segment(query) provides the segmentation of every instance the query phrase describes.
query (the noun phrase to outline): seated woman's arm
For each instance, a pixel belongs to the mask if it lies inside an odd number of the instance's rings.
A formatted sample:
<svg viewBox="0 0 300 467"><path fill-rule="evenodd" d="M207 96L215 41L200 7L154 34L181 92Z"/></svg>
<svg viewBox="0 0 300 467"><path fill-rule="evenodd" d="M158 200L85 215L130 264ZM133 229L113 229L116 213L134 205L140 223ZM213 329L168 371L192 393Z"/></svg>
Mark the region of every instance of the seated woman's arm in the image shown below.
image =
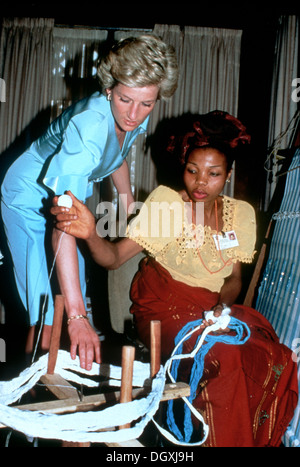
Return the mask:
<svg viewBox="0 0 300 467"><path fill-rule="evenodd" d="M214 306L212 308L215 317L221 316L224 306L231 307L235 302L240 293L242 287L241 270L241 264L238 262L234 263L232 272L230 276L226 278L220 292L219 299L218 303ZM202 325L202 327L206 327L212 324L211 320L206 321L204 318ZM227 332L231 329L227 328L216 332L220 333Z"/></svg>
<svg viewBox="0 0 300 467"><path fill-rule="evenodd" d="M234 304L241 291L242 286L241 269L241 263L237 262L233 264L233 268L232 272L230 276L226 278L220 292L219 303L214 306L213 308L216 312L223 309L223 304L229 307Z"/></svg>

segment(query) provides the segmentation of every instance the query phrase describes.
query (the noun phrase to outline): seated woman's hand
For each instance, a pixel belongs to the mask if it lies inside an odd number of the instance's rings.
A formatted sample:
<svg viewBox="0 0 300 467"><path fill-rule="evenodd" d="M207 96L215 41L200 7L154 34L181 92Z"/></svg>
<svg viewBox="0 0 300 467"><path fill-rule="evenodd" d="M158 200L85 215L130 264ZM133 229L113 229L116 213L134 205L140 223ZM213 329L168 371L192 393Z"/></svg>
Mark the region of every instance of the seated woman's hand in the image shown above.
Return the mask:
<svg viewBox="0 0 300 467"><path fill-rule="evenodd" d="M68 326L68 330L71 343L70 350L71 359L75 360L77 353L77 349L79 356L81 369L82 368L90 371L92 367L93 361L100 364L101 362L101 355L99 338L94 330L86 319L75 319L71 320Z"/></svg>
<svg viewBox="0 0 300 467"><path fill-rule="evenodd" d="M72 199L73 204L71 208L60 206L57 205L58 200L57 196L53 198L53 206L50 210L51 214L55 216L56 220L56 228L73 236L79 238L83 239L87 239L95 233L96 229L95 223L95 219L93 215L90 210L69 191L67 193Z"/></svg>
<svg viewBox="0 0 300 467"><path fill-rule="evenodd" d="M219 318L222 314L223 309L223 305L218 304L213 307L212 306L213 315L215 318ZM201 325L201 328L204 329L214 324L214 321L211 319L205 320L207 319L203 319L203 321ZM217 334L221 334L225 332L226 333L230 332L230 330L228 327L224 329L220 329L216 331L213 331Z"/></svg>

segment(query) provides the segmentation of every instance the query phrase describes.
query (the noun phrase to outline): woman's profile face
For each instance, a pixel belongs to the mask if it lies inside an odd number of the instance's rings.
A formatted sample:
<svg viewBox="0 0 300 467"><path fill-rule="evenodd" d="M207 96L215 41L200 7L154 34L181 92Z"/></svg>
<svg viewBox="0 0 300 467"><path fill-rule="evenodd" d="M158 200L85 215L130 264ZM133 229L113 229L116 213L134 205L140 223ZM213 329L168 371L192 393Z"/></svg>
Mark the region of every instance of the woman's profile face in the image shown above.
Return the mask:
<svg viewBox="0 0 300 467"><path fill-rule="evenodd" d="M131 88L120 83L112 89L107 91L107 93L111 98L111 108L116 124L117 129L126 132L132 131L144 122L153 109L157 100L159 91L158 86L154 85L143 87L135 87Z"/></svg>

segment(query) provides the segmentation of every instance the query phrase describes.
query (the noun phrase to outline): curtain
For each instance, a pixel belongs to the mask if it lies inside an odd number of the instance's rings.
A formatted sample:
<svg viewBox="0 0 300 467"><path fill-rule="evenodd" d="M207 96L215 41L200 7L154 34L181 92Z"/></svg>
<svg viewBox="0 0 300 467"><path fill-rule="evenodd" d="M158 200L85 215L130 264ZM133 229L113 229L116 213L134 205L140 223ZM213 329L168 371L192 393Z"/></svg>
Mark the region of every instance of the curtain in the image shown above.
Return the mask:
<svg viewBox="0 0 300 467"><path fill-rule="evenodd" d="M51 82L52 47L54 19L3 19L0 44L0 74L5 83L6 91L6 100L0 107L0 153L7 149L10 145L32 121L37 115L46 109L50 102Z"/></svg>
<svg viewBox="0 0 300 467"><path fill-rule="evenodd" d="M185 27L182 53L180 59L181 79L179 84L178 103L178 108L177 113L180 114L187 112L198 113L205 113L217 109L225 111L237 116L238 106L240 54L242 31L230 30L214 28L198 27Z"/></svg>
<svg viewBox="0 0 300 467"><path fill-rule="evenodd" d="M299 342L300 332L300 311L299 307L300 291L299 251L300 247L299 237L300 203L299 195L300 173L299 169L300 163L300 148L295 153L287 175L285 190L279 212L273 215L273 219L276 223L273 235L268 259L260 287L256 304L256 309L262 313L271 323L281 341L290 348L298 352L296 356L298 360L298 378L300 384L300 356L299 352L300 348ZM300 446L300 404L298 404L294 418L284 438L284 443L288 446Z"/></svg>
<svg viewBox="0 0 300 467"><path fill-rule="evenodd" d="M265 166L268 173L266 184L265 205L265 210L267 210L275 190L277 183L276 173L278 172L278 167L277 150L291 147L295 130L299 122L299 113L297 100L292 98L293 87L293 82L298 75L299 49L299 16L280 16L276 38L271 96L271 101L268 138L269 154Z"/></svg>
<svg viewBox="0 0 300 467"><path fill-rule="evenodd" d="M73 102L87 96L92 92L97 85L96 77L97 67L101 44L106 41L108 33L106 30L90 29L81 29L61 28L55 27L53 31L53 58L52 77L51 96L52 118L54 118L63 110Z"/></svg>
<svg viewBox="0 0 300 467"><path fill-rule="evenodd" d="M40 127L49 122L49 104L51 96L51 82L52 48L54 19L16 19L4 19L2 23L0 43L0 74L1 78L0 131L0 186L7 169L18 155L22 153L29 145L34 137L35 126ZM0 300L0 321L3 325L5 321L5 310ZM0 241L2 241L2 229L0 225Z"/></svg>
<svg viewBox="0 0 300 467"><path fill-rule="evenodd" d="M102 43L107 39L108 34L106 30L78 28L74 29L54 27L54 19L15 19L3 19L0 49L0 59L1 83L2 95L5 90L5 103L1 103L0 110L0 152L2 156L2 175L17 156L23 152L42 132L54 118L73 102L94 92L98 87L95 77L97 63ZM99 186L94 186L94 196L87 202L94 213L99 200Z"/></svg>

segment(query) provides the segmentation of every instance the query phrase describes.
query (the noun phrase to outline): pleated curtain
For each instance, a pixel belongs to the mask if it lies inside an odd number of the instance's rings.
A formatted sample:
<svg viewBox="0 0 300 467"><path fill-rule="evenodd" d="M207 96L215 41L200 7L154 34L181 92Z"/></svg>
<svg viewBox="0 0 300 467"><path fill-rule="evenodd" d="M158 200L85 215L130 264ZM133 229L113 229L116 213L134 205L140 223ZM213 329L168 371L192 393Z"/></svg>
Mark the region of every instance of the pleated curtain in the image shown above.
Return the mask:
<svg viewBox="0 0 300 467"><path fill-rule="evenodd" d="M3 19L0 44L0 77L5 81L6 100L0 104L0 154L7 149L40 112L47 108L51 99L51 77L54 19L13 18L15 19Z"/></svg>

